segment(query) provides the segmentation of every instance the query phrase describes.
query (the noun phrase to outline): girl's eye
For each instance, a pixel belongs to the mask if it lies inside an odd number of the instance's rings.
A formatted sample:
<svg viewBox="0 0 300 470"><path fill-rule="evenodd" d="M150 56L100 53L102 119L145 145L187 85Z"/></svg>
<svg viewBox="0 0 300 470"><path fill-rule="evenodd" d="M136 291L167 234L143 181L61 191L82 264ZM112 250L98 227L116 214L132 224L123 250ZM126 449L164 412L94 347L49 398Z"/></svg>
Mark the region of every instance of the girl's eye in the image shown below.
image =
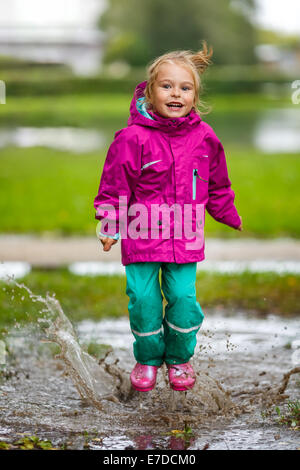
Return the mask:
<svg viewBox="0 0 300 470"><path fill-rule="evenodd" d="M165 89L172 87L168 84L166 84L162 85L163 88L167 88ZM183 90L186 91L190 90L190 87L186 86L187 87L182 87Z"/></svg>

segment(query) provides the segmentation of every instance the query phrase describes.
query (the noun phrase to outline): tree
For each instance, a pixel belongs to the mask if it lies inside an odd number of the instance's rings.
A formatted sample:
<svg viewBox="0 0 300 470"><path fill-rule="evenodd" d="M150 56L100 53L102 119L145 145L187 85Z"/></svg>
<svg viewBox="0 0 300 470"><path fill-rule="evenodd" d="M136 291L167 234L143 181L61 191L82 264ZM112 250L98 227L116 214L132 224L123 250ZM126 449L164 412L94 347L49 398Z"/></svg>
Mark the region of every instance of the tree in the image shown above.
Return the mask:
<svg viewBox="0 0 300 470"><path fill-rule="evenodd" d="M109 0L107 9L101 17L98 25L107 35L104 58L105 63L122 60L133 66L143 66L156 57L170 50L183 49L196 50L201 47L203 38L214 48L213 62L217 64L249 64L254 63L255 30L250 18L255 8L255 0L186 0L182 3L171 0Z"/></svg>

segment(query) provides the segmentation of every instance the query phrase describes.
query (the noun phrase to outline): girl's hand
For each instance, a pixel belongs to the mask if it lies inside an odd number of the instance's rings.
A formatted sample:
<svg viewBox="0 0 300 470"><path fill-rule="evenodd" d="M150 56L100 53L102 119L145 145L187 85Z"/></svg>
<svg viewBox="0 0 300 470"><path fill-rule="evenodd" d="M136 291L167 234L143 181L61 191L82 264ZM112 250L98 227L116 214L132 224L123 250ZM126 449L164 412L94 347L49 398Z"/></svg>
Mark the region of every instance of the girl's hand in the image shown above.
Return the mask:
<svg viewBox="0 0 300 470"><path fill-rule="evenodd" d="M243 230L242 226L242 221L241 223L239 227L237 227L237 230L242 231ZM241 220L241 221L243 220L242 219L240 216Z"/></svg>
<svg viewBox="0 0 300 470"><path fill-rule="evenodd" d="M110 250L112 245L116 244L118 240L114 240L113 238L107 237L99 237L99 239L103 246L103 251L108 251Z"/></svg>

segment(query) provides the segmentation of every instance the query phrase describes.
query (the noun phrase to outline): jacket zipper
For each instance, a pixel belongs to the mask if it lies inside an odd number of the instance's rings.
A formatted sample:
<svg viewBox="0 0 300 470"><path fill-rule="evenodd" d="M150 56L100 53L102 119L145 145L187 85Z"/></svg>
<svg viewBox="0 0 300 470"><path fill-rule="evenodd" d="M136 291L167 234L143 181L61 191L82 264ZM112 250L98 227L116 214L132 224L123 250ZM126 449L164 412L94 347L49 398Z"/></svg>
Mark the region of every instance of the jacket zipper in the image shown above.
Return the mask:
<svg viewBox="0 0 300 470"><path fill-rule="evenodd" d="M196 200L196 194L197 180L197 176L201 181L208 182L208 180L203 179L198 173L198 169L193 169L193 200Z"/></svg>
<svg viewBox="0 0 300 470"><path fill-rule="evenodd" d="M196 200L196 193L197 177L198 171L197 169L193 169L193 200Z"/></svg>

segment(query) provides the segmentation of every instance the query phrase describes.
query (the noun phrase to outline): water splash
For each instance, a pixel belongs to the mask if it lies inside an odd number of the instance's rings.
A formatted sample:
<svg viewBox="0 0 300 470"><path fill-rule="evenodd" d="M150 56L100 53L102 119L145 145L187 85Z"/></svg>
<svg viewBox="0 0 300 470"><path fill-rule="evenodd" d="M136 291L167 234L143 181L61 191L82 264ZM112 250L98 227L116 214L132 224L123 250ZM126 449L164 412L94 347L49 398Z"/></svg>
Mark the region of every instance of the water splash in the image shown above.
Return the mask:
<svg viewBox="0 0 300 470"><path fill-rule="evenodd" d="M105 400L117 403L121 400L125 402L131 400L131 406L151 411L154 405L158 409L162 408L163 412L168 414L177 411L190 411L204 410L204 416L209 412L216 412L220 410L224 413L237 409L230 398L229 393L224 390L217 381L213 379L207 374L199 374L196 386L186 394L179 393L171 396L168 385L167 370L165 366L161 367L158 374L156 390L151 394L140 394L132 389L129 378L129 372L118 365L119 359L115 356L114 352L108 351L104 358L98 363L96 359L88 354L80 345L72 324L63 311L60 302L55 298L55 294L43 296L34 294L28 286L10 277L9 281L18 288L26 291L33 302L39 302L45 307L39 311L43 315L36 321L45 334L47 341L57 343L61 349L58 356L63 362L67 373L71 378L82 399L96 406L99 410L103 410L103 404Z"/></svg>
<svg viewBox="0 0 300 470"><path fill-rule="evenodd" d="M126 397L130 395L130 389L129 380L121 369L117 365L118 359L113 357L113 354L109 351L99 364L96 359L83 350L79 343L73 327L70 321L64 313L59 301L54 296L47 293L45 297L35 294L23 283L19 283L10 277L10 282L20 289L25 289L33 302L39 302L44 305L44 309L39 312L44 314L38 321L49 341L57 343L60 347L61 353L57 356L64 361L66 369L78 391L82 399L90 402L99 409L103 408L103 400L118 402L118 396Z"/></svg>

